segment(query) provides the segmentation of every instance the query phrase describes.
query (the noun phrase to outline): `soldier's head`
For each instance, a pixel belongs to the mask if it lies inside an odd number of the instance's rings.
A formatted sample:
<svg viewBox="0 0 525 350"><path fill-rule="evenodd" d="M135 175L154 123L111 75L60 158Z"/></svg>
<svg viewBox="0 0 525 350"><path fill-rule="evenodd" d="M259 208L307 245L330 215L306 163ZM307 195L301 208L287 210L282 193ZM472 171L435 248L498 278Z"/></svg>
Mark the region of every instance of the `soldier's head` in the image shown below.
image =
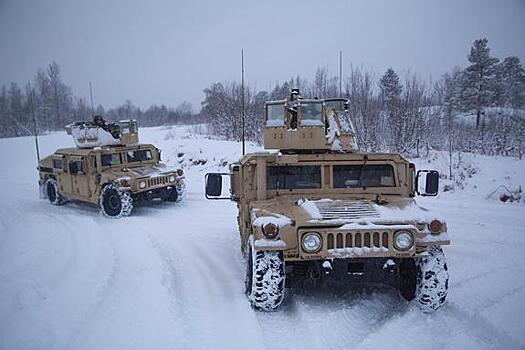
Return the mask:
<svg viewBox="0 0 525 350"><path fill-rule="evenodd" d="M296 100L301 97L300 94L299 89L297 88L295 88L291 90L290 100L292 101Z"/></svg>
<svg viewBox="0 0 525 350"><path fill-rule="evenodd" d="M93 119L93 122L96 124L102 124L104 121L101 115L95 115Z"/></svg>

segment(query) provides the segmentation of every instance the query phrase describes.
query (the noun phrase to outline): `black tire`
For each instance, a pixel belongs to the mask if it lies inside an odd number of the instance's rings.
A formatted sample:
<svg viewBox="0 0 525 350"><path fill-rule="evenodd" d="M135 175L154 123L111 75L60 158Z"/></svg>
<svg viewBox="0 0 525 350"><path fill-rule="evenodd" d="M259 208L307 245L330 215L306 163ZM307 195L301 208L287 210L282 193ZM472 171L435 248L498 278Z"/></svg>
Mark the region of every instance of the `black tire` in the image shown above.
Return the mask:
<svg viewBox="0 0 525 350"><path fill-rule="evenodd" d="M418 272L416 298L420 309L425 312L431 312L437 310L445 303L448 292L448 286L449 276L446 258L442 249L440 246L430 246L427 250L428 256L421 258L418 262L417 266Z"/></svg>
<svg viewBox="0 0 525 350"><path fill-rule="evenodd" d="M100 209L103 215L107 217L115 218L119 218L125 216L129 216L133 209L133 200L130 193L127 191L122 190L111 185L106 185L103 189L100 195L99 203Z"/></svg>
<svg viewBox="0 0 525 350"><path fill-rule="evenodd" d="M245 293L249 298L252 292L253 278L253 260L252 249L250 244L248 241L245 251L245 281L244 279L245 287Z"/></svg>
<svg viewBox="0 0 525 350"><path fill-rule="evenodd" d="M246 274L247 280L245 284L247 294L253 309L261 311L274 311L280 306L284 298L285 284L285 266L283 253L280 251L256 251L249 247L246 266L247 270ZM251 284L249 280L251 274Z"/></svg>
<svg viewBox="0 0 525 350"><path fill-rule="evenodd" d="M60 193L58 189L58 185L56 180L52 178L49 178L46 182L46 186L45 188L47 197L49 201L52 205L62 205L64 202L64 198Z"/></svg>
<svg viewBox="0 0 525 350"><path fill-rule="evenodd" d="M171 202L177 202L179 196L176 187L171 187L168 189L166 189L166 193L164 197L162 198L166 201Z"/></svg>
<svg viewBox="0 0 525 350"><path fill-rule="evenodd" d="M399 268L399 291L401 295L405 300L409 301L413 300L416 296L418 273L417 265L415 259L411 258L400 259Z"/></svg>

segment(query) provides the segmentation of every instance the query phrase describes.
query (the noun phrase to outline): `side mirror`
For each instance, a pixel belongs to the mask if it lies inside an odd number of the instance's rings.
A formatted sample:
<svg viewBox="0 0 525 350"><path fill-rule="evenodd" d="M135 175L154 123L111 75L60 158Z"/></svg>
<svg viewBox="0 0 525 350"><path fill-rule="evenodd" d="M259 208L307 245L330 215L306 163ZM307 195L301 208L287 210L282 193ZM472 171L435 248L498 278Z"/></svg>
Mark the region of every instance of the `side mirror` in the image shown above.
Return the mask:
<svg viewBox="0 0 525 350"><path fill-rule="evenodd" d="M416 194L423 196L437 196L439 189L439 173L434 170L418 170L416 178Z"/></svg>
<svg viewBox="0 0 525 350"><path fill-rule="evenodd" d="M76 161L73 161L69 162L69 173L73 175L78 173L79 172L78 163Z"/></svg>
<svg viewBox="0 0 525 350"><path fill-rule="evenodd" d="M222 177L230 175L227 173L209 173L205 175L205 195L207 199L230 199L230 197L221 197L223 190L223 184Z"/></svg>

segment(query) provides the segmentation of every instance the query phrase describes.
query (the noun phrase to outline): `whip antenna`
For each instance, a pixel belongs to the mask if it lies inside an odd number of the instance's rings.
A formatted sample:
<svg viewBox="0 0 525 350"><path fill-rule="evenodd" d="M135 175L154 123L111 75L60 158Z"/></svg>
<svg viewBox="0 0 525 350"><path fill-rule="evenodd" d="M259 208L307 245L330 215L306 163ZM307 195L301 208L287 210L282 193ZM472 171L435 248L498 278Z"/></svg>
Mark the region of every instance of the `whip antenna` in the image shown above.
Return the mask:
<svg viewBox="0 0 525 350"><path fill-rule="evenodd" d="M33 127L33 131L35 142L36 151L38 163L40 163L39 145L37 131L36 119L35 115L33 99L33 91L31 87L31 83L29 79L28 84L29 94L31 110L32 115Z"/></svg>
<svg viewBox="0 0 525 350"><path fill-rule="evenodd" d="M245 154L245 103L244 82L244 53L242 48L241 50L241 87L242 99L241 97L242 105L241 117L242 119L242 151L243 157Z"/></svg>
<svg viewBox="0 0 525 350"><path fill-rule="evenodd" d="M92 88L92 84L90 80L89 84L90 92L90 99L92 112L92 116L93 118L95 114L94 110L93 97Z"/></svg>

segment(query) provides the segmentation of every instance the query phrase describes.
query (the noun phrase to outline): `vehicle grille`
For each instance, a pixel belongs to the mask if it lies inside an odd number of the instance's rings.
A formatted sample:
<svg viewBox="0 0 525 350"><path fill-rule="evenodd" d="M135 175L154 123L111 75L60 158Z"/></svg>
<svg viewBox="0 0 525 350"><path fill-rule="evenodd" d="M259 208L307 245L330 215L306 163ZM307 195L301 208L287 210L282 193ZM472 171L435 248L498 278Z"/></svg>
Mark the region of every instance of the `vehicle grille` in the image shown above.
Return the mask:
<svg viewBox="0 0 525 350"><path fill-rule="evenodd" d="M159 177L149 178L147 181L147 186L150 187L158 187L166 185L169 183L169 176L161 176Z"/></svg>
<svg viewBox="0 0 525 350"><path fill-rule="evenodd" d="M360 219L366 217L378 217L379 215L375 208L368 202L364 201L346 201L339 200L335 201L317 201L315 203L323 220L339 219L350 220Z"/></svg>
<svg viewBox="0 0 525 350"><path fill-rule="evenodd" d="M354 248L385 248L390 251L393 243L392 233L384 231L385 232L349 232L345 233L341 232L337 233L328 233L326 238L327 240L327 249Z"/></svg>

